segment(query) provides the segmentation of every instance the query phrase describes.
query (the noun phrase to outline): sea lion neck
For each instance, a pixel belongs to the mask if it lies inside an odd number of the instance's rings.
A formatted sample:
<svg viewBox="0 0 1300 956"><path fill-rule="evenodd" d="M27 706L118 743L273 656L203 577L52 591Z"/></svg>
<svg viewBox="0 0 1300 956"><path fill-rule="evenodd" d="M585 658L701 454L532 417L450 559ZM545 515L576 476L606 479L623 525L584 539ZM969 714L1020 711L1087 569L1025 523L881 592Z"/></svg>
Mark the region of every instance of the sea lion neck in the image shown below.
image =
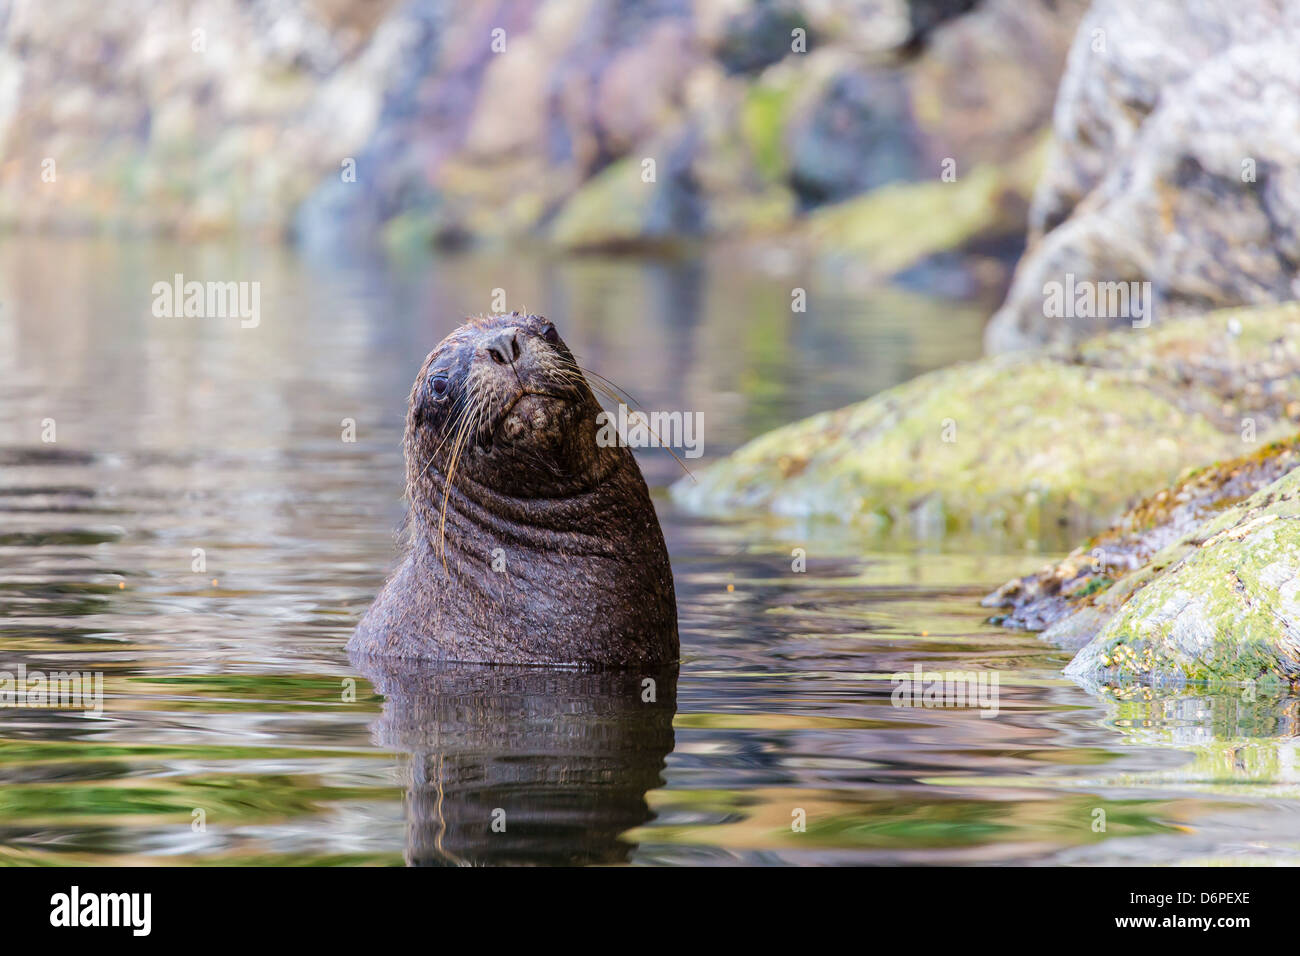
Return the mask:
<svg viewBox="0 0 1300 956"><path fill-rule="evenodd" d="M455 530L459 541L492 541L502 546L525 547L539 551L606 551L601 536L613 536L624 513L628 492L645 486L630 452L624 448L603 449L599 467L577 480L560 481L544 492L535 484L520 494L485 483L468 474L457 474L449 486L441 472L429 472L409 494L417 534L423 531L441 552L448 527Z"/></svg>

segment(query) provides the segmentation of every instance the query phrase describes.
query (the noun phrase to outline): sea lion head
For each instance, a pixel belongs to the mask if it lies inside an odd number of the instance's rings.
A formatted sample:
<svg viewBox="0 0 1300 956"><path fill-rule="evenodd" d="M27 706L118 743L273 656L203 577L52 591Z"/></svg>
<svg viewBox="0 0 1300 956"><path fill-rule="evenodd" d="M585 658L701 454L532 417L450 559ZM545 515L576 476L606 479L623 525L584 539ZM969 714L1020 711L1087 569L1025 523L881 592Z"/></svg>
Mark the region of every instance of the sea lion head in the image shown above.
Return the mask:
<svg viewBox="0 0 1300 956"><path fill-rule="evenodd" d="M580 493L600 482L618 464L614 450L596 444L600 407L579 366L552 322L541 316L515 313L473 318L447 336L426 358L409 397L405 444L408 486L413 491L426 481L517 498L561 497Z"/></svg>

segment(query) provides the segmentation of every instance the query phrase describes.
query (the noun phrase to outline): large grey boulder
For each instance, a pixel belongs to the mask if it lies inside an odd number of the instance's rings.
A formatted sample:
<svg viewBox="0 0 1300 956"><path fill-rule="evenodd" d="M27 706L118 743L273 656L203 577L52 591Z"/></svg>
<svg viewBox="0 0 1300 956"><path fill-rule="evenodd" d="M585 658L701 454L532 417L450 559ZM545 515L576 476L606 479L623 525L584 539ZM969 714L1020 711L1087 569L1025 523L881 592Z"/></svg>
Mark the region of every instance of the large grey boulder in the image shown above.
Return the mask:
<svg viewBox="0 0 1300 956"><path fill-rule="evenodd" d="M1098 0L1079 26L1054 114L1055 149L1031 209L1030 247L1019 265L1006 301L987 327L986 346L990 352L1077 341L1103 330L1226 306L1294 299L1300 248L1300 80L1300 7L1277 0L1154 0L1137 5L1119 0ZM1078 309L1065 319L1048 306L1052 284L1080 290L1111 282L1149 282L1153 307L1145 317L1119 309Z"/></svg>

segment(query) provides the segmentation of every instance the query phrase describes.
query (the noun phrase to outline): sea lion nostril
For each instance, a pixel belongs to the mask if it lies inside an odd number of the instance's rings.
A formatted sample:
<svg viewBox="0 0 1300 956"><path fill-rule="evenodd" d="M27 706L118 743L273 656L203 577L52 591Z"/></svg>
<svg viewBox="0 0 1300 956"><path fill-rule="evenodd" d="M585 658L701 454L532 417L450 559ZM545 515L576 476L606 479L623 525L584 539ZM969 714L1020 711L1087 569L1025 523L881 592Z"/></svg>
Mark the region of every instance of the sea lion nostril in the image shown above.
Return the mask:
<svg viewBox="0 0 1300 956"><path fill-rule="evenodd" d="M510 328L499 333L487 344L486 349L488 353L497 364L507 364L519 358L521 353L516 329Z"/></svg>

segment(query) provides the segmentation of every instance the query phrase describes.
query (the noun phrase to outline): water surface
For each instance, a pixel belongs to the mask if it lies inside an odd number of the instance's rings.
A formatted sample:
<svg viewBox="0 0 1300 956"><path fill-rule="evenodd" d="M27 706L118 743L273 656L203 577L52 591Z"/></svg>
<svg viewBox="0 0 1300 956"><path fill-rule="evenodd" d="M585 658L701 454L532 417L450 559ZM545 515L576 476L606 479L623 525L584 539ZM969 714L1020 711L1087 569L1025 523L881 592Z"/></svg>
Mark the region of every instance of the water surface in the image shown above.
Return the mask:
<svg viewBox="0 0 1300 956"><path fill-rule="evenodd" d="M504 304L548 313L581 358L652 408L704 413L706 461L769 427L863 397L931 368L978 355L985 308L872 289L832 278L747 270L732 262L513 257L303 259L281 249L11 239L0 247L0 670L85 670L104 674L103 713L33 707L0 709L0 859L12 863L714 863L718 864L1296 862L1300 840L1295 737L1300 704L1295 698L1087 693L1059 676L1066 657L1034 636L990 627L977 600L991 585L1040 565L1061 542L984 539L915 546L862 541L841 529L742 520L702 521L677 512L662 491L681 471L665 453L641 455L674 559L685 660L678 675L654 675L653 701L644 700L644 676L478 669L357 672L343 652L349 631L395 561L394 533L401 516L400 438L406 393L426 352L465 315ZM151 287L179 273L188 279L261 282L261 323L153 316ZM998 710L893 707L891 674L923 670L998 673ZM808 289L808 313L790 312L793 286ZM792 549L807 551L807 571L792 571Z"/></svg>

